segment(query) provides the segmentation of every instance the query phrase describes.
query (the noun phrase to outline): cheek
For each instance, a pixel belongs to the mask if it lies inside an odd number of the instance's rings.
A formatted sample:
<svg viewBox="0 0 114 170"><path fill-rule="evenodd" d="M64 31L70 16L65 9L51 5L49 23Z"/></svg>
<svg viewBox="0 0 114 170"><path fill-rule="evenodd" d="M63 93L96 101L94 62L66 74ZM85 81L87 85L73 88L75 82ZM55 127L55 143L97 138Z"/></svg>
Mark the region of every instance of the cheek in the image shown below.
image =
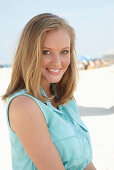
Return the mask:
<svg viewBox="0 0 114 170"><path fill-rule="evenodd" d="M43 68L49 63L48 58L47 60L44 56L42 59L42 68Z"/></svg>
<svg viewBox="0 0 114 170"><path fill-rule="evenodd" d="M70 63L70 57L66 57L68 58L64 58L63 63L64 63L64 67L68 67Z"/></svg>

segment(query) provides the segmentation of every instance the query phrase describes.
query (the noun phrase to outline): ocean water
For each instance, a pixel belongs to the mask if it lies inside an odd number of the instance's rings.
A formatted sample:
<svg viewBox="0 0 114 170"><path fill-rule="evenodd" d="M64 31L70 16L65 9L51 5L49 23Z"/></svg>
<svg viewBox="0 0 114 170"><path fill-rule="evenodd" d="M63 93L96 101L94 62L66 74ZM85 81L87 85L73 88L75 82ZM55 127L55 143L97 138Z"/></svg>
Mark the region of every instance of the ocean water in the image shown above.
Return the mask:
<svg viewBox="0 0 114 170"><path fill-rule="evenodd" d="M0 65L1 68L10 67L11 67L11 65L3 64L5 65Z"/></svg>

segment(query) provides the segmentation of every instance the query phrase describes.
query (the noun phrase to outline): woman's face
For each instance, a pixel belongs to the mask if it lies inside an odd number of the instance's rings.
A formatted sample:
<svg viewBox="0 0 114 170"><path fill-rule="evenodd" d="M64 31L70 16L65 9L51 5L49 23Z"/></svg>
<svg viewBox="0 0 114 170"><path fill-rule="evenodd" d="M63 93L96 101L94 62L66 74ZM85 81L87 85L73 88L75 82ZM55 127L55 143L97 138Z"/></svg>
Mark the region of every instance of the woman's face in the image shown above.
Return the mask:
<svg viewBox="0 0 114 170"><path fill-rule="evenodd" d="M47 84L48 85L51 83L56 83L60 81L63 75L67 69L70 63L70 37L68 33L64 30L62 29L60 29L56 31L49 31L46 36L43 43L42 50L42 59L41 76L41 85Z"/></svg>

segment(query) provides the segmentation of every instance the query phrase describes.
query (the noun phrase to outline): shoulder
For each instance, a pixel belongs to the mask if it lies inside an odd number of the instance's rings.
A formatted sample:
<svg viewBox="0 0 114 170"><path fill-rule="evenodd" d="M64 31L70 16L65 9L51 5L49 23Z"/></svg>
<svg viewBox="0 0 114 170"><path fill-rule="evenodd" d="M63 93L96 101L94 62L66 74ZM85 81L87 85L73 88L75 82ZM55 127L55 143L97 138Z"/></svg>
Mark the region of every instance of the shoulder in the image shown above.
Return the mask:
<svg viewBox="0 0 114 170"><path fill-rule="evenodd" d="M77 105L75 97L73 96L69 101L67 104L68 106Z"/></svg>
<svg viewBox="0 0 114 170"><path fill-rule="evenodd" d="M25 125L24 124L31 121L32 120L33 122L37 120L37 124L39 120L40 121L47 123L45 121L45 120L44 116L38 104L33 99L29 97L24 95L22 95L15 97L11 102L9 108L9 119L11 126L14 131L16 131L16 128L21 125Z"/></svg>
<svg viewBox="0 0 114 170"><path fill-rule="evenodd" d="M24 112L25 110L25 112L31 110L32 109L36 109L40 111L40 109L38 105L35 101L36 100L34 100L28 96L22 95L18 96L17 96L11 101L10 106L9 105L10 110L15 111L20 111Z"/></svg>
<svg viewBox="0 0 114 170"><path fill-rule="evenodd" d="M69 102L65 105L66 109L67 109L71 112L69 113L72 114L80 116L78 109L78 107L75 97L73 96Z"/></svg>

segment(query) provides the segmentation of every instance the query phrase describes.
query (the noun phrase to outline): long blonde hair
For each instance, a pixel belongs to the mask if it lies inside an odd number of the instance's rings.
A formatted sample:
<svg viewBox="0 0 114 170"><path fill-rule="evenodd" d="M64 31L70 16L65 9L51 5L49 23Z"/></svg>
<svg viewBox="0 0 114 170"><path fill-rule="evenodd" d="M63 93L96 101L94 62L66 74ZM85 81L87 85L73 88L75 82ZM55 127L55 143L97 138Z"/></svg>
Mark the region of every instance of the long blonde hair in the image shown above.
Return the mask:
<svg viewBox="0 0 114 170"><path fill-rule="evenodd" d="M41 68L42 44L44 39L46 35L47 31L56 30L60 29L61 28L66 30L69 34L71 42L71 50L70 48L71 56L71 61L69 66L62 78L59 82L55 85L58 97L58 99L55 104L58 105L64 104L68 102L72 97L75 89L76 89L78 75L77 66L75 60L76 55L75 48L75 33L73 28L62 18L56 15L54 15L50 13L44 13L36 16L31 19L26 25L22 33L16 53L14 59L12 70L11 80L8 87L6 92L2 97L3 100L5 100L14 93L22 89L26 89L28 93L43 102L45 102L47 98L42 95L40 91Z"/></svg>

